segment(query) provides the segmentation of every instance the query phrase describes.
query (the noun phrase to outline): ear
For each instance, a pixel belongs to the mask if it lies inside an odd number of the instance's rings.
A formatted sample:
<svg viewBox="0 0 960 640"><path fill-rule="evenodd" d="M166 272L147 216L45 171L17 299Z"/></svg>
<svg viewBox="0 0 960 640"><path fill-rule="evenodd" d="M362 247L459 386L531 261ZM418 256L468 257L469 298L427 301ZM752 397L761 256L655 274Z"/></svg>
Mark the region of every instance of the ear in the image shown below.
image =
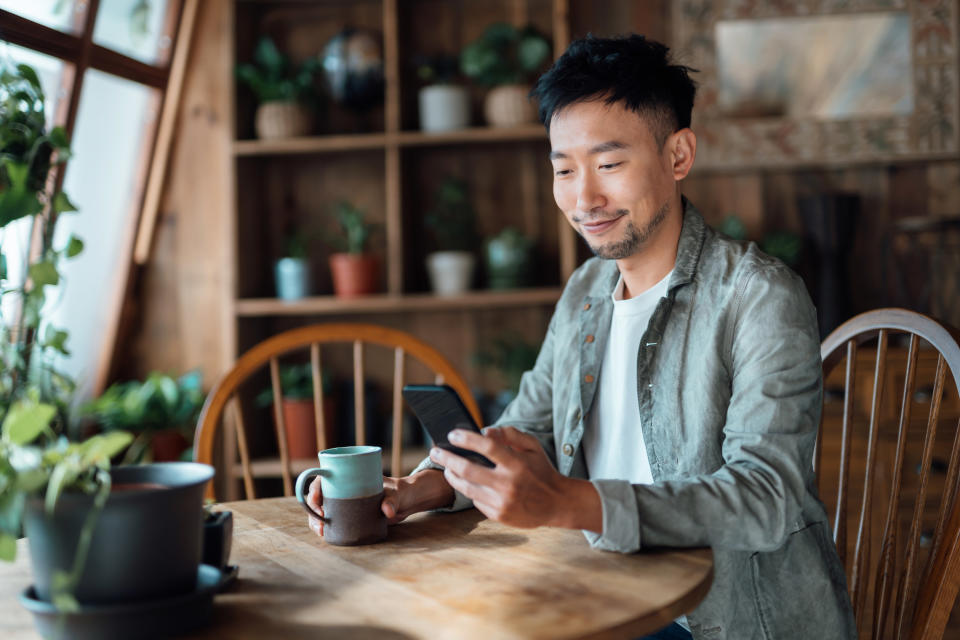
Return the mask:
<svg viewBox="0 0 960 640"><path fill-rule="evenodd" d="M685 128L675 132L668 138L666 146L670 154L671 167L675 181L679 181L685 178L692 168L694 162L696 151L696 136L690 128Z"/></svg>

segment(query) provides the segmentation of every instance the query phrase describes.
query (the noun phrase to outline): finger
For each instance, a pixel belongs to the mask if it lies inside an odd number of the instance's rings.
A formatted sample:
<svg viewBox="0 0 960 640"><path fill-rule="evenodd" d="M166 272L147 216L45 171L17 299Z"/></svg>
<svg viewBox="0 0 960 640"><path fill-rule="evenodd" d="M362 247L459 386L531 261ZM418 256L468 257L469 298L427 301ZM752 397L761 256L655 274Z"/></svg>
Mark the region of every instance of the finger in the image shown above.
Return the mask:
<svg viewBox="0 0 960 640"><path fill-rule="evenodd" d="M396 495L385 494L381 504L381 509L383 513L389 520L397 516L399 509L399 502Z"/></svg>
<svg viewBox="0 0 960 640"><path fill-rule="evenodd" d="M317 510L322 512L322 498L320 478L317 477L311 482L307 496L307 501L309 505Z"/></svg>
<svg viewBox="0 0 960 640"><path fill-rule="evenodd" d="M454 453L437 447L433 447L430 454L431 460L447 469L450 469L458 475L476 484L487 485L494 484L496 477L492 469L472 462L468 459Z"/></svg>
<svg viewBox="0 0 960 640"><path fill-rule="evenodd" d="M496 500L495 492L489 487L469 481L456 473L449 468L444 470L444 478L452 488L473 501L492 502Z"/></svg>
<svg viewBox="0 0 960 640"><path fill-rule="evenodd" d="M448 433L448 439L451 444L480 453L496 464L501 464L513 459L512 453L503 445L492 438L488 438L483 435L475 433L462 429L455 429Z"/></svg>
<svg viewBox="0 0 960 640"><path fill-rule="evenodd" d="M323 521L316 518L312 516L308 516L308 525L318 536L323 536Z"/></svg>

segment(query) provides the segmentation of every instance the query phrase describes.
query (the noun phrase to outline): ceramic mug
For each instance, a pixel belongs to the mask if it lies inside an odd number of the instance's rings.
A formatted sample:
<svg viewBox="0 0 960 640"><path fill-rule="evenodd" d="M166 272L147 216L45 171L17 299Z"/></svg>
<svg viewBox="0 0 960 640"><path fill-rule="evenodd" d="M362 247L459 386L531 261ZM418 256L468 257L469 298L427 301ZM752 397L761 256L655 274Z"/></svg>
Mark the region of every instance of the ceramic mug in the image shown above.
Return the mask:
<svg viewBox="0 0 960 640"><path fill-rule="evenodd" d="M324 541L336 545L357 545L375 543L387 537L387 521L381 509L383 494L382 455L380 446L348 446L323 450L318 453L319 467L307 469L298 476L295 489L297 499L307 512L324 522ZM322 517L307 504L306 497L308 481L315 476L320 476L324 513Z"/></svg>

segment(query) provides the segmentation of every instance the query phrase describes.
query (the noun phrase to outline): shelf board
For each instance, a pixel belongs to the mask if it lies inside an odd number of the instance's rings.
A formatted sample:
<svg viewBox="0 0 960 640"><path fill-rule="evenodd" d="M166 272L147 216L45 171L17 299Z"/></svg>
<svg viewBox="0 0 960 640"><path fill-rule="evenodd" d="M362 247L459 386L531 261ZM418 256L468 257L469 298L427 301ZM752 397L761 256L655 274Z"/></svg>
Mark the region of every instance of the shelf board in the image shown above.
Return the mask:
<svg viewBox="0 0 960 640"><path fill-rule="evenodd" d="M559 287L509 290L481 290L454 296L439 296L432 294L391 295L381 294L356 298L340 298L333 296L311 297L293 301L287 301L274 298L249 298L236 300L235 315L246 317L292 315L331 315L425 311L430 310L456 310L478 308L521 307L539 304L554 304L559 298L562 291Z"/></svg>
<svg viewBox="0 0 960 640"><path fill-rule="evenodd" d="M538 123L514 127L476 127L444 132L403 131L396 133L379 133L302 137L273 140L237 140L233 142L233 154L238 157L288 155L378 149L382 149L390 145L405 147L438 146L460 144L532 141L546 141L547 137L544 127Z"/></svg>
<svg viewBox="0 0 960 640"><path fill-rule="evenodd" d="M547 141L547 135L544 127L538 123L513 127L476 127L444 132L405 131L395 135L399 146L422 146L493 142L506 142L530 140L535 141Z"/></svg>
<svg viewBox="0 0 960 640"><path fill-rule="evenodd" d="M387 139L386 134L380 133L369 134L339 135L289 138L273 140L238 140L233 142L233 151L236 156L261 156L302 154L374 149L381 149L385 147Z"/></svg>
<svg viewBox="0 0 960 640"><path fill-rule="evenodd" d="M250 463L251 475L256 478L279 478L282 474L282 464L278 457L252 459ZM428 454L428 449L424 447L405 447L401 453L401 473L406 474L413 470ZM298 475L306 469L318 466L317 457L303 459L295 459L290 461L291 474ZM385 472L389 471L390 448L384 447L383 454L383 464ZM236 463L233 468L233 476L239 478L243 477L242 464Z"/></svg>

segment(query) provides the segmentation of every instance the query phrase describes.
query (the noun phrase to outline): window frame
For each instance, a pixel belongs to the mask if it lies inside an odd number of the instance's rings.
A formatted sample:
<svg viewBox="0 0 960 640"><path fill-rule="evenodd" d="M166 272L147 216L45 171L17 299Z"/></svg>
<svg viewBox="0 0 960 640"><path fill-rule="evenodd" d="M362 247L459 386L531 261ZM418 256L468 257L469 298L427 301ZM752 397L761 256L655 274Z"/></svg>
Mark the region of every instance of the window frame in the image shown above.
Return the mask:
<svg viewBox="0 0 960 640"><path fill-rule="evenodd" d="M124 308L134 288L137 267L147 263L156 222L160 192L164 181L189 46L198 7L198 0L168 0L158 42L166 41L166 45L160 46L156 62L149 64L95 43L93 37L101 0L73 0L69 9L73 18L72 33L44 25L4 9L0 9L0 40L56 58L65 63L54 114L54 125L63 127L70 140L73 135L86 72L91 68L153 89L155 94L150 106L158 115L145 122L132 197L125 216L129 231L118 250L122 255L123 272L118 275L111 293L112 325L107 328L107 338L94 365L92 391L96 395L102 392L114 363L118 336L125 333L124 324L131 315ZM48 177L57 190L62 189L66 165L57 165ZM31 239L31 258L40 251L43 225L37 224Z"/></svg>

